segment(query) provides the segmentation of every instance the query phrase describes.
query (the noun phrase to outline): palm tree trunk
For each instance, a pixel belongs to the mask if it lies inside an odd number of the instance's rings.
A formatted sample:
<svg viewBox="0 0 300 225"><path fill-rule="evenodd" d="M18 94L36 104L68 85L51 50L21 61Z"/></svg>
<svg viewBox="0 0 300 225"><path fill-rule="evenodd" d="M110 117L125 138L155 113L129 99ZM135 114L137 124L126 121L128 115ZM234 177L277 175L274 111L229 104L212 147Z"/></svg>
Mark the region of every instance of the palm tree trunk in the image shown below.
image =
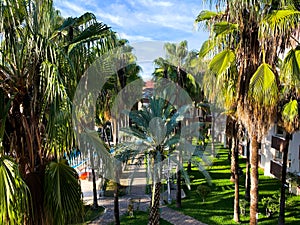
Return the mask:
<svg viewBox="0 0 300 225"><path fill-rule="evenodd" d="M251 138L251 182L250 197L251 195L250 204L250 225L257 225L258 205L258 158L258 144L257 135L253 135Z"/></svg>
<svg viewBox="0 0 300 225"><path fill-rule="evenodd" d="M96 182L96 178L94 168L94 158L92 149L90 149L90 158L92 174L92 178L93 192L93 208L98 208L97 195Z"/></svg>
<svg viewBox="0 0 300 225"><path fill-rule="evenodd" d="M285 223L285 204L286 196L285 198L286 182L286 177L288 154L289 142L291 139L291 134L287 133L286 135L285 144L283 151L283 160L282 167L281 182L281 186L280 205L280 209L278 221L278 225L284 225Z"/></svg>
<svg viewBox="0 0 300 225"><path fill-rule="evenodd" d="M116 180L114 190L114 213L115 221L115 225L120 225L119 201L119 176L121 167L119 163L117 162L115 169L115 176ZM116 136L118 132L119 131L116 131ZM116 145L118 141L119 140L116 140Z"/></svg>
<svg viewBox="0 0 300 225"><path fill-rule="evenodd" d="M181 208L182 204L181 206L181 172L179 169L177 172L177 183L176 198L176 206L177 208Z"/></svg>
<svg viewBox="0 0 300 225"><path fill-rule="evenodd" d="M113 224L117 225L120 225L119 208L119 187L118 183L115 183L114 192L114 213L115 223Z"/></svg>
<svg viewBox="0 0 300 225"><path fill-rule="evenodd" d="M211 128L211 136L212 140L211 145L211 154L214 158L215 154L215 116L213 111L211 114L212 118L211 125L212 123Z"/></svg>
<svg viewBox="0 0 300 225"><path fill-rule="evenodd" d="M235 140L234 157L234 172L235 190L234 208L234 221L236 222L240 222L240 217L239 200L239 171L238 154L238 139L236 136Z"/></svg>
<svg viewBox="0 0 300 225"><path fill-rule="evenodd" d="M93 189L93 207L94 209L98 208L97 195L96 181L96 177L94 168L92 168L92 173Z"/></svg>
<svg viewBox="0 0 300 225"><path fill-rule="evenodd" d="M192 170L192 168L191 159L188 160L187 168L187 172L191 172Z"/></svg>
<svg viewBox="0 0 300 225"><path fill-rule="evenodd" d="M250 164L250 142L248 139L247 143L246 156L246 171L245 188L245 199L248 201L250 201L250 184L251 186L250 181L250 167L251 169Z"/></svg>
<svg viewBox="0 0 300 225"><path fill-rule="evenodd" d="M230 181L233 182L234 182L235 178L235 168L236 164L235 160L235 156L236 140L236 135L234 135L233 137L232 135L231 142L231 174Z"/></svg>
<svg viewBox="0 0 300 225"><path fill-rule="evenodd" d="M154 192L152 192L152 200L153 198L150 209L149 220L148 225L159 225L160 223L160 215L159 210L160 200L160 196L161 182L157 182L159 183L154 184Z"/></svg>

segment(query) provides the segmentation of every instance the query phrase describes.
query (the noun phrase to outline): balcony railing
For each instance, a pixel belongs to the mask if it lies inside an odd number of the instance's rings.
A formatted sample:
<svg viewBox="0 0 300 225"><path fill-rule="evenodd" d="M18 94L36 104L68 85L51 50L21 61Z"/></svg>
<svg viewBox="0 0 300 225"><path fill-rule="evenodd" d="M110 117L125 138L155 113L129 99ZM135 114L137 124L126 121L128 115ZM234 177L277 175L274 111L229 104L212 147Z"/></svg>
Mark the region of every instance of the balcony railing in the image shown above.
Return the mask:
<svg viewBox="0 0 300 225"><path fill-rule="evenodd" d="M286 140L284 138L276 136L272 136L271 147L281 152L283 152L284 149L286 145Z"/></svg>
<svg viewBox="0 0 300 225"><path fill-rule="evenodd" d="M276 178L281 179L282 167L280 164L272 160L271 162L271 166L270 170L271 174L273 174Z"/></svg>

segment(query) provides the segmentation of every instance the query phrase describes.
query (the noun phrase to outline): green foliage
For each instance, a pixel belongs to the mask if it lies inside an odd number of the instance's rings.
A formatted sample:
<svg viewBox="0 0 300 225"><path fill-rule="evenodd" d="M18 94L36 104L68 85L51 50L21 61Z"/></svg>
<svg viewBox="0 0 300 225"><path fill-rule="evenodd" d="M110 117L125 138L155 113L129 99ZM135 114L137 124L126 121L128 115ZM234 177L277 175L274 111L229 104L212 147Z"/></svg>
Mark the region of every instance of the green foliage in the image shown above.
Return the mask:
<svg viewBox="0 0 300 225"><path fill-rule="evenodd" d="M282 82L289 84L300 80L300 48L299 46L295 48L293 48L290 50L289 51L285 57L282 65L281 76L280 75Z"/></svg>
<svg viewBox="0 0 300 225"><path fill-rule="evenodd" d="M213 11L204 10L200 12L195 21L198 22L200 22L204 21L209 20L219 15L219 14Z"/></svg>
<svg viewBox="0 0 300 225"><path fill-rule="evenodd" d="M280 195L277 193L271 196L262 198L262 200L261 201L263 206L266 210L266 215L269 217L273 215L274 214L279 213L279 209Z"/></svg>
<svg viewBox="0 0 300 225"><path fill-rule="evenodd" d="M237 31L238 27L238 25L237 24L229 23L224 21L220 21L222 22L215 23L213 27L213 30L217 38L217 36L224 36L226 35L234 32Z"/></svg>
<svg viewBox="0 0 300 225"><path fill-rule="evenodd" d="M30 200L31 199L30 192L27 186L24 181L23 181L18 169L18 164L9 157L5 156L1 156L0 159L0 203L1 201L0 208L0 219L3 224L12 225L26 224L27 221L30 216L31 212L29 207L31 203Z"/></svg>
<svg viewBox="0 0 300 225"><path fill-rule="evenodd" d="M213 71L217 76L220 76L226 73L229 68L235 63L235 53L231 50L225 50L221 52L213 57L209 64L209 69Z"/></svg>
<svg viewBox="0 0 300 225"><path fill-rule="evenodd" d="M211 192L211 188L209 186L205 185L199 185L197 188L196 192L197 192L198 194L202 199L204 203L206 198Z"/></svg>
<svg viewBox="0 0 300 225"><path fill-rule="evenodd" d="M78 178L78 174L74 169L67 165L65 160L58 162L51 162L47 165L45 173L45 181L44 186L45 196L44 203L46 210L46 220L48 224L64 224L77 222L81 222L83 218L83 203L81 199L81 187Z"/></svg>
<svg viewBox="0 0 300 225"><path fill-rule="evenodd" d="M287 103L284 105L282 115L283 119L289 122L293 122L294 120L298 115L298 104L297 100L291 100L291 101Z"/></svg>
<svg viewBox="0 0 300 225"><path fill-rule="evenodd" d="M250 81L249 94L249 98L254 100L257 104L260 104L264 106L268 106L273 105L276 101L277 103L278 95L278 91L275 74L272 70L271 66L265 63L261 64L253 75Z"/></svg>

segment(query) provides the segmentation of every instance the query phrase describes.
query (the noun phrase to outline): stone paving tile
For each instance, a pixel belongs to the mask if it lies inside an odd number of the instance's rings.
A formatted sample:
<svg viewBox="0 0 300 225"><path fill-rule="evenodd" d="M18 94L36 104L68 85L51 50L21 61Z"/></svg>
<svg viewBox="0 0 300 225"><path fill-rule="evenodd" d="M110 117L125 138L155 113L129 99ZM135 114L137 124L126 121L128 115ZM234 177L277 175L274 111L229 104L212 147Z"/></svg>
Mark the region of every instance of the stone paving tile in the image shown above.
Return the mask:
<svg viewBox="0 0 300 225"><path fill-rule="evenodd" d="M166 206L162 206L161 209L161 218L162 218L175 225L207 225L193 218L175 210L171 209Z"/></svg>
<svg viewBox="0 0 300 225"><path fill-rule="evenodd" d="M138 170L140 176L133 180L131 190L124 196L119 198L119 204L120 216L126 213L128 208L129 199L140 199L139 210L146 211L149 209L151 198L150 196L145 194L145 186L146 182L144 174L145 174L145 169L142 165ZM161 218L175 225L207 225L189 216L183 214L175 210L171 209L166 206L161 206ZM102 197L97 200L99 205L105 208L103 215L88 224L90 225L108 225L114 221L114 203L112 197ZM82 181L81 185L83 193L84 200L86 204L92 204L92 182L86 181ZM125 171L133 168L132 164L128 166ZM125 178L123 182L131 183ZM135 203L135 208L137 207L137 203Z"/></svg>

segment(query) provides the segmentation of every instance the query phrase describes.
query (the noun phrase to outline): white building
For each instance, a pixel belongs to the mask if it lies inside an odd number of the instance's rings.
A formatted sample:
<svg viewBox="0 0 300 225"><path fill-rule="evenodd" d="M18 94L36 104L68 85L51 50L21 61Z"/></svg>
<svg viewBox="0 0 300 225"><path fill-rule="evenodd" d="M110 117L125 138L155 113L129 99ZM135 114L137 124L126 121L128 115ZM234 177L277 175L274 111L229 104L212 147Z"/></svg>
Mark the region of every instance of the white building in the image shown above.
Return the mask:
<svg viewBox="0 0 300 225"><path fill-rule="evenodd" d="M259 157L259 163L260 167L264 169L264 175L274 177L280 179L281 175L283 156L283 152L279 149L283 149L281 146L284 140L285 134L283 129L276 125L274 125L270 130L266 138L262 141L261 146ZM292 135L292 139L289 144L288 156L287 171L288 173L292 173L300 177L300 132L297 132ZM290 184L290 191L297 193L297 190L291 190L292 186Z"/></svg>

